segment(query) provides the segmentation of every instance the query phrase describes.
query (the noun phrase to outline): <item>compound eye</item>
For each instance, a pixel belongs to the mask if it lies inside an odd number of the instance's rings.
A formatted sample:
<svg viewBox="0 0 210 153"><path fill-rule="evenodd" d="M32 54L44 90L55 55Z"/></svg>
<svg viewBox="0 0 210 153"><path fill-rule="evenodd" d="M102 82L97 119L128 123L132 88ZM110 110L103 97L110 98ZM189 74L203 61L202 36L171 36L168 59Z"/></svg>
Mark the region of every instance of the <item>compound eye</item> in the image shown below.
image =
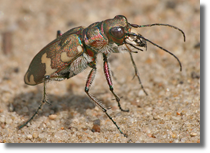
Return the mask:
<svg viewBox="0 0 210 153"><path fill-rule="evenodd" d="M125 35L124 30L124 28L120 27L114 27L110 29L110 31L111 35L112 35L116 38L121 38Z"/></svg>

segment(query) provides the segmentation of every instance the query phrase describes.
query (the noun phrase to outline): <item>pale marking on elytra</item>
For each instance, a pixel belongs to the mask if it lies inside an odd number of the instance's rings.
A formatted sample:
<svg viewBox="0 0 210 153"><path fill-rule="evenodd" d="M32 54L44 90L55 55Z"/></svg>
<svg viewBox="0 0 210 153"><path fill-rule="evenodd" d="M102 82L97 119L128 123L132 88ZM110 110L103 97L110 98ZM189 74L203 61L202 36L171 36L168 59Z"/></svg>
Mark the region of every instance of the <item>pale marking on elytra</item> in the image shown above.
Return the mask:
<svg viewBox="0 0 210 153"><path fill-rule="evenodd" d="M81 46L77 46L78 53L79 53L83 52L83 48Z"/></svg>
<svg viewBox="0 0 210 153"><path fill-rule="evenodd" d="M58 69L52 69L51 66L51 58L47 58L47 53L46 53L42 55L41 62L45 64L46 67L45 71L46 71L45 75L49 75L56 71Z"/></svg>
<svg viewBox="0 0 210 153"><path fill-rule="evenodd" d="M28 76L29 72L27 72L25 76L25 82L29 84L36 84L36 82L34 81L34 77L31 73L29 80L28 81Z"/></svg>
<svg viewBox="0 0 210 153"><path fill-rule="evenodd" d="M61 59L63 62L67 62L71 61L74 57L69 57L67 54L67 52L62 52L61 55Z"/></svg>
<svg viewBox="0 0 210 153"><path fill-rule="evenodd" d="M69 57L67 54L67 52L62 52L61 55L61 59L63 62L67 62L71 61L74 57ZM78 53L77 51L78 54L82 52L83 52L83 48L81 46L77 46L77 49Z"/></svg>

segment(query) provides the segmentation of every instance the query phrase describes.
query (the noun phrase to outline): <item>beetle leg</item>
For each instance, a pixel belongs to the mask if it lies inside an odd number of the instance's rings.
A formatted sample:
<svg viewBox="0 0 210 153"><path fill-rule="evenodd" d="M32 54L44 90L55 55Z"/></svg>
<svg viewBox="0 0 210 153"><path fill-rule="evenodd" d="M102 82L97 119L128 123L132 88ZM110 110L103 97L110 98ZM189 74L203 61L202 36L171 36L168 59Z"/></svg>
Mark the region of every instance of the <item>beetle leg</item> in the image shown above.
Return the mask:
<svg viewBox="0 0 210 153"><path fill-rule="evenodd" d="M90 88L93 81L95 77L96 71L96 67L94 67L90 72L86 83L85 90L86 93L89 97L96 105L102 109L102 110L107 116L114 124L120 132L122 134L126 137L128 136L122 132L120 128L117 124L107 112L107 109L102 106L102 104L97 101L94 97L89 94L89 88Z"/></svg>
<svg viewBox="0 0 210 153"><path fill-rule="evenodd" d="M32 121L37 114L38 114L40 109L42 109L43 105L46 103L48 103L46 99L46 84L48 80L48 77L50 76L45 76L44 81L43 97L43 98L40 105L36 111L30 119L25 122L25 123L18 127L18 129L20 129L27 125L30 121Z"/></svg>
<svg viewBox="0 0 210 153"><path fill-rule="evenodd" d="M129 51L129 53L133 66L134 66L135 74L133 78L134 80L135 75L138 79L139 83L140 84L142 89L147 96L148 96L148 93L146 92L140 79L139 73L134 60L131 52L130 48L125 44Z"/></svg>
<svg viewBox="0 0 210 153"><path fill-rule="evenodd" d="M138 78L139 84L140 84L142 89L147 96L148 96L148 93L146 92L140 79L139 73L134 60L131 52L129 52L130 56L133 66L134 66L135 74L133 78L134 80L135 76Z"/></svg>
<svg viewBox="0 0 210 153"><path fill-rule="evenodd" d="M56 37L57 35L57 38L61 36L62 34L60 30L58 30L57 33Z"/></svg>
<svg viewBox="0 0 210 153"><path fill-rule="evenodd" d="M114 90L111 77L109 68L108 63L107 57L104 53L103 55L104 65L104 73L106 77L107 82L110 88L110 90L115 97L116 100L118 104L118 108L119 107L121 111L128 112L130 111L128 110L126 110L122 109L122 108L120 104L120 99L114 92Z"/></svg>

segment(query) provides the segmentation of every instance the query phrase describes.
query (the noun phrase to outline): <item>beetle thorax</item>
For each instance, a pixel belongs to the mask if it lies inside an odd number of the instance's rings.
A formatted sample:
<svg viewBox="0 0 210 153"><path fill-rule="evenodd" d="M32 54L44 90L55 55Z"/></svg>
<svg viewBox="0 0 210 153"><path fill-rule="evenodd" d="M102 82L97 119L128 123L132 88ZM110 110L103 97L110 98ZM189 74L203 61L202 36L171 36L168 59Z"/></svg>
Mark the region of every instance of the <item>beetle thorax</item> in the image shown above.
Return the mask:
<svg viewBox="0 0 210 153"><path fill-rule="evenodd" d="M101 32L101 27L102 29L104 28L102 27L101 26L101 23L94 23L84 30L83 35L85 45L89 48L90 48L96 52L99 52L104 49L101 48L103 48L108 44L108 40L106 36Z"/></svg>

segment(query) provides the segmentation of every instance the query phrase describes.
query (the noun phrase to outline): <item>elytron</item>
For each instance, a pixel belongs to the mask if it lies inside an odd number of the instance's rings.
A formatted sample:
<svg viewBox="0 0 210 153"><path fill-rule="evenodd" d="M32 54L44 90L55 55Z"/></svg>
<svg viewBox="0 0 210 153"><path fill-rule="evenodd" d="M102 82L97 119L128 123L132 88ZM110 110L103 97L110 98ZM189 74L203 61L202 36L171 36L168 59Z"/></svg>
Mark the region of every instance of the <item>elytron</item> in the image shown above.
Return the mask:
<svg viewBox="0 0 210 153"><path fill-rule="evenodd" d="M132 55L133 53L137 53L139 51L144 51L140 48L147 48L147 42L152 44L175 57L178 62L180 66L180 70L182 70L182 66L180 60L172 53L139 34L137 33L131 32L131 28L139 28L157 26L164 26L171 27L181 32L183 36L185 42L185 36L184 32L180 29L174 26L167 24L154 24L142 25L132 24L128 22L126 17L122 15L117 15L112 19L108 19L100 22L96 22L85 28L81 26L71 29L62 35L60 31L57 32L57 38L51 42L38 53L33 59L24 77L24 80L27 85L35 85L43 83L43 98L40 105L32 117L22 125L18 127L20 129L26 125L37 115L39 111L42 107L47 101L46 96L46 83L50 81L60 81L71 78L84 70L88 67L92 68L91 69L86 82L85 89L84 89L89 98L101 109L114 124L117 128L121 134L122 134L126 137L127 135L121 131L120 127L117 124L107 112L107 109L102 106L97 99L90 95L89 90L94 79L97 71L97 55L102 53L103 57L103 63L104 73L110 90L118 104L120 110L126 112L130 111L122 108L120 104L120 99L114 91L114 89L108 61L108 57L111 56L111 53L115 53L128 52L130 56L135 72L135 76L137 77L143 91L147 94L141 82L137 68Z"/></svg>

